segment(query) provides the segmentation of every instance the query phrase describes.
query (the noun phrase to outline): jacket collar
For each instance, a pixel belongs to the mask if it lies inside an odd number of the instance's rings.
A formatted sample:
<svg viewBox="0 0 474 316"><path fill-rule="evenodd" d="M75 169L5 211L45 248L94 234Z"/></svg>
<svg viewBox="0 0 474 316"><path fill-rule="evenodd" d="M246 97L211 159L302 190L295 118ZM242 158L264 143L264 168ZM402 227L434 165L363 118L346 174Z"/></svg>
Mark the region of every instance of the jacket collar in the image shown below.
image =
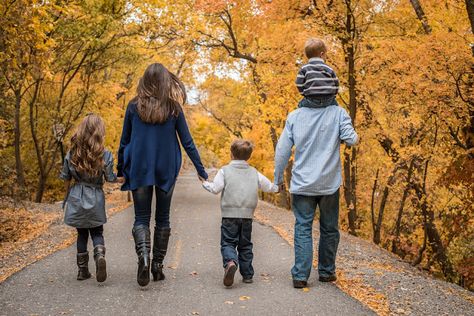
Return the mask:
<svg viewBox="0 0 474 316"><path fill-rule="evenodd" d="M316 57L312 57L314 58L310 58L308 61L308 63L315 62L320 63L324 63L324 60L322 58Z"/></svg>
<svg viewBox="0 0 474 316"><path fill-rule="evenodd" d="M247 168L249 165L247 161L243 160L231 160L230 165L231 165L238 168Z"/></svg>

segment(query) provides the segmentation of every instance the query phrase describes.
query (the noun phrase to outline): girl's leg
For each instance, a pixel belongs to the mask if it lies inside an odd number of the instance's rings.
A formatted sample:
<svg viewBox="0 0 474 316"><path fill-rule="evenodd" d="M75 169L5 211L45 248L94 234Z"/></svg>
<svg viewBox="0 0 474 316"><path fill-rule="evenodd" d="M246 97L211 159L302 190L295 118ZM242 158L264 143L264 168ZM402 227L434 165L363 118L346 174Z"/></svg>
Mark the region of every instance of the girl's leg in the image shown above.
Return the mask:
<svg viewBox="0 0 474 316"><path fill-rule="evenodd" d="M77 280L83 280L87 279L91 277L91 275L88 269L89 255L87 249L88 236L89 234L88 229L77 228L77 234L78 232L77 241L77 261L78 271Z"/></svg>
<svg viewBox="0 0 474 316"><path fill-rule="evenodd" d="M140 286L145 286L149 283L150 277L150 257L151 245L149 224L151 217L151 207L153 190L153 186L146 187L142 187L132 191L135 211L135 220L132 232L134 238L136 251L138 258L138 262L137 281Z"/></svg>
<svg viewBox="0 0 474 316"><path fill-rule="evenodd" d="M99 245L105 245L103 234L103 225L89 229L89 231L93 244L94 248L95 247Z"/></svg>
<svg viewBox="0 0 474 316"><path fill-rule="evenodd" d="M94 247L94 258L96 265L96 278L98 282L103 282L107 279L106 266L105 255L106 249L104 245L103 230L103 225L89 229L89 231Z"/></svg>
<svg viewBox="0 0 474 316"><path fill-rule="evenodd" d="M168 192L162 191L159 187L155 187L156 197L155 229L153 247L153 257L151 271L152 272L154 281L162 280L166 277L163 273L163 262L166 255L170 234L170 206L174 188L174 185Z"/></svg>
<svg viewBox="0 0 474 316"><path fill-rule="evenodd" d="M86 253L87 251L87 246L89 233L87 228L77 228L77 253Z"/></svg>

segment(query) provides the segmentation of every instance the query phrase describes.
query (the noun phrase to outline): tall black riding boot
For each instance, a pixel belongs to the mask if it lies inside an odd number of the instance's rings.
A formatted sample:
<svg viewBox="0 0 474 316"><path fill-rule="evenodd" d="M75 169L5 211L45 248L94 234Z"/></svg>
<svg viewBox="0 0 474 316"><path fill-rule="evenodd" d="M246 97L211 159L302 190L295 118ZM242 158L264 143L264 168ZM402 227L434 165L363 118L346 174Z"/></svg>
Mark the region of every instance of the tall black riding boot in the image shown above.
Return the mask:
<svg viewBox="0 0 474 316"><path fill-rule="evenodd" d="M107 277L106 266L105 254L106 250L105 246L101 245L97 245L94 249L94 258L96 265L96 280L99 282L103 282L105 281Z"/></svg>
<svg viewBox="0 0 474 316"><path fill-rule="evenodd" d="M153 247L153 258L152 262L151 271L153 275L153 281L161 280L165 280L165 276L163 272L163 263L167 250L170 234L171 228L163 228L155 227Z"/></svg>
<svg viewBox="0 0 474 316"><path fill-rule="evenodd" d="M77 261L78 271L77 280L84 280L88 279L92 276L91 275L88 268L89 257L89 253L87 252L83 252L85 253L78 253L77 256Z"/></svg>
<svg viewBox="0 0 474 316"><path fill-rule="evenodd" d="M137 281L140 286L145 286L149 283L150 279L150 254L151 248L150 231L148 227L143 225L133 227L132 233L135 241L135 245L136 251L138 258L138 262Z"/></svg>

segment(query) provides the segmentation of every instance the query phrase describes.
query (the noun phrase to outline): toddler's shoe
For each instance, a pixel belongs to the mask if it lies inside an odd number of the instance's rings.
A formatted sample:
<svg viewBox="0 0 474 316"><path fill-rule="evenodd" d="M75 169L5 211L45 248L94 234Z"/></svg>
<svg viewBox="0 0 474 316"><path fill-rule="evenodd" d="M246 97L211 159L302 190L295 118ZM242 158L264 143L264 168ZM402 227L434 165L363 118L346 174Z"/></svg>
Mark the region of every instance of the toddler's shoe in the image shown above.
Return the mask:
<svg viewBox="0 0 474 316"><path fill-rule="evenodd" d="M225 269L224 277L223 281L224 285L228 287L233 285L235 272L237 271L237 267L235 263L233 261L229 261L226 266Z"/></svg>

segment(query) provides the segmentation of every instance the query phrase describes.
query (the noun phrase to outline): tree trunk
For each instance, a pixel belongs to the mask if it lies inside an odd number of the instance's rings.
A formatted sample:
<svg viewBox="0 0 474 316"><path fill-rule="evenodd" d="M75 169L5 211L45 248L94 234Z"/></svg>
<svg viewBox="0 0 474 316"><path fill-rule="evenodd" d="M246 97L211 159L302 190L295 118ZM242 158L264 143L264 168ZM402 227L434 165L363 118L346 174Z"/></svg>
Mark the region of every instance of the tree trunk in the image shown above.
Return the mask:
<svg viewBox="0 0 474 316"><path fill-rule="evenodd" d="M422 185L418 182L414 183L414 188L424 220L424 228L427 235L428 241L433 253L434 257L439 264L444 275L448 281L452 281L455 274L452 264L447 255L447 252L435 223L435 219L434 212L431 206L428 202L426 191L426 180L429 161L426 161Z"/></svg>
<svg viewBox="0 0 474 316"><path fill-rule="evenodd" d="M22 192L25 190L25 182L23 165L21 157L21 135L20 116L21 100L22 96L21 95L21 91L17 90L15 93L15 103L14 126L14 141L15 155L16 175L17 183Z"/></svg>
<svg viewBox="0 0 474 316"><path fill-rule="evenodd" d="M376 226L375 219L375 195L377 188L378 185L379 169L377 169L376 174L376 178L375 178L371 196L371 219L373 234L375 235Z"/></svg>
<svg viewBox="0 0 474 316"><path fill-rule="evenodd" d="M471 27L471 32L474 33L474 0L465 0L466 8Z"/></svg>
<svg viewBox="0 0 474 316"><path fill-rule="evenodd" d="M36 154L38 169L39 173L38 180L38 186L35 199L35 202L39 203L41 201L44 190L44 183L42 186L40 182L45 182L45 177L44 166L40 147L39 146L35 125L36 118L34 116L34 108L39 91L40 83L39 79L35 84L35 89L32 97L29 103L29 116L30 130Z"/></svg>
<svg viewBox="0 0 474 316"><path fill-rule="evenodd" d="M35 201L37 203L41 203L43 195L45 190L46 184L47 179L45 177L41 176L40 175L39 179L36 192Z"/></svg>
<svg viewBox="0 0 474 316"><path fill-rule="evenodd" d="M379 210L377 218L377 222L375 226L375 229L373 238L373 242L376 244L380 244L381 240L381 229L383 220L384 212L388 198L389 192L389 188L393 186L395 184L396 180L396 174L399 166L395 166L395 167L387 182L387 185L385 186L379 208Z"/></svg>
<svg viewBox="0 0 474 316"><path fill-rule="evenodd" d="M432 33L431 32L431 28L428 22L428 20L426 16L419 0L410 0L411 3L414 9L417 16L421 23L425 33L428 34ZM470 0L465 0L468 1Z"/></svg>
<svg viewBox="0 0 474 316"><path fill-rule="evenodd" d="M407 180L407 183L403 192L402 198L400 204L397 215L397 218L394 233L394 237L395 237L392 244L392 251L393 253L397 253L399 241L401 225L401 222L403 214L404 206L410 190L411 188L411 179L413 171L415 159L413 158L410 163L409 167L406 182Z"/></svg>
<svg viewBox="0 0 474 316"><path fill-rule="evenodd" d="M348 73L349 105L349 113L355 127L356 124L357 104L357 96L355 70L355 53L354 40L357 36L352 13L351 2L347 0L346 5L346 21L345 25L346 29L346 37L342 39L343 45L345 48ZM344 164L343 168L344 174L344 197L348 211L349 233L356 236L357 222L357 202L356 185L357 181L356 174L357 169L356 166L357 150L354 148L346 148L344 154Z"/></svg>
<svg viewBox="0 0 474 316"><path fill-rule="evenodd" d="M425 220L424 227L424 235L422 247L419 249L417 257L416 257L412 263L413 266L416 266L421 263L423 256L424 251L426 250L427 242L426 223L426 219L423 220Z"/></svg>
<svg viewBox="0 0 474 316"><path fill-rule="evenodd" d="M357 224L356 191L356 152L355 148L346 148L344 155L344 164L343 168L344 172L344 197L348 211L349 231L352 235L356 235Z"/></svg>

